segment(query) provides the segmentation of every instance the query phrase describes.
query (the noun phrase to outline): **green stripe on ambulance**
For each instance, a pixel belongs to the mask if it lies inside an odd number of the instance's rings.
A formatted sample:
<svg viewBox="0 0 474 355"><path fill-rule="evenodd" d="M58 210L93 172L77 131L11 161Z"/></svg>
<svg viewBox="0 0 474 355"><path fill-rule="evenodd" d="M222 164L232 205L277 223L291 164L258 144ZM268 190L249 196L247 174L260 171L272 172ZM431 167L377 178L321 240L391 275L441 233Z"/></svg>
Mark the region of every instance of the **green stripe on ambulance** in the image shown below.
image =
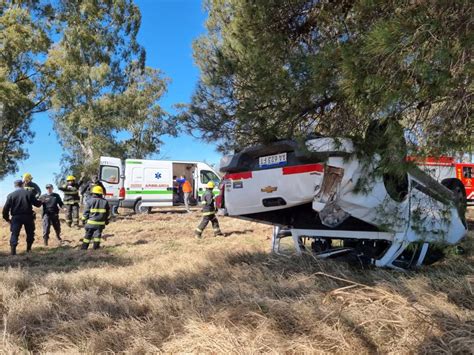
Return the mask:
<svg viewBox="0 0 474 355"><path fill-rule="evenodd" d="M125 194L144 194L148 195L153 194L165 195L169 195L173 194L173 191L163 190L129 190L125 192L127 193Z"/></svg>

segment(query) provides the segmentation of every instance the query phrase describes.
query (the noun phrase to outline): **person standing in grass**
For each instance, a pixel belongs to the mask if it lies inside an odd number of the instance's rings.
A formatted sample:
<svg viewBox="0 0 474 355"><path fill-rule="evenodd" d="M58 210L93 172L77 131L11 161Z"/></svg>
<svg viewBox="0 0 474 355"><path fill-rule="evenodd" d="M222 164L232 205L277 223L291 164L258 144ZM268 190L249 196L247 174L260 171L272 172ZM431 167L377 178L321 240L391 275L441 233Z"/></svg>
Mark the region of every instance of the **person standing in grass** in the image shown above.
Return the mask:
<svg viewBox="0 0 474 355"><path fill-rule="evenodd" d="M184 202L183 185L186 180L184 176L182 174L180 177L176 179L176 180L178 184L178 202L182 203Z"/></svg>
<svg viewBox="0 0 474 355"><path fill-rule="evenodd" d="M27 248L26 251L30 253L34 239L35 226L34 217L32 206L40 207L42 203L36 199L35 195L29 191L24 189L22 180L16 180L14 183L15 191L9 194L2 211L3 217L10 225L11 237L10 236L11 255L16 255L16 249L21 229L24 226L26 233Z"/></svg>
<svg viewBox="0 0 474 355"><path fill-rule="evenodd" d="M92 239L93 242L93 249L99 249L100 247L102 232L105 227L109 222L110 214L110 207L107 201L103 197L103 188L97 185L91 188L91 197L87 200L82 219L83 219L85 226L85 234L81 249L83 250L87 250Z"/></svg>
<svg viewBox="0 0 474 355"><path fill-rule="evenodd" d="M59 217L59 210L65 206L59 194L53 192L53 184L47 184L46 187L47 193L41 196L40 200L43 204L43 235L44 245L47 246L48 244L49 237L51 225L52 225L55 231L58 242L63 242L60 236L61 232L61 227Z"/></svg>
<svg viewBox="0 0 474 355"><path fill-rule="evenodd" d="M93 174L95 175L92 175L90 180L89 182L85 182L80 185L80 193L83 198L83 201L84 205L86 204L91 195L91 191L94 186L100 186L103 190L103 194L106 195L106 190L103 184L100 180L98 176L99 175Z"/></svg>
<svg viewBox="0 0 474 355"><path fill-rule="evenodd" d="M223 235L220 229L219 223L216 216L216 209L215 207L213 190L215 186L214 181L209 181L207 184L205 193L203 194L201 203L203 206L202 211L203 217L199 225L195 231L196 238L201 239L203 230L205 229L209 222L211 222L213 227L215 236L221 236Z"/></svg>
<svg viewBox="0 0 474 355"><path fill-rule="evenodd" d="M187 179L183 182L182 186L182 190L184 194L184 202L186 209L186 210L189 214L191 212L189 207L190 199L193 189L191 183Z"/></svg>
<svg viewBox="0 0 474 355"><path fill-rule="evenodd" d="M34 194L35 198L37 199L39 198L41 194L41 190L37 184L32 181L33 179L32 175L29 173L25 173L23 176L23 188L27 191L29 191Z"/></svg>
<svg viewBox="0 0 474 355"><path fill-rule="evenodd" d="M79 205L80 201L79 192L80 185L76 182L76 178L71 175L66 178L66 185L60 186L59 190L63 191L64 195L64 203L66 206L66 222L69 227L71 227L74 221L74 225L79 229Z"/></svg>

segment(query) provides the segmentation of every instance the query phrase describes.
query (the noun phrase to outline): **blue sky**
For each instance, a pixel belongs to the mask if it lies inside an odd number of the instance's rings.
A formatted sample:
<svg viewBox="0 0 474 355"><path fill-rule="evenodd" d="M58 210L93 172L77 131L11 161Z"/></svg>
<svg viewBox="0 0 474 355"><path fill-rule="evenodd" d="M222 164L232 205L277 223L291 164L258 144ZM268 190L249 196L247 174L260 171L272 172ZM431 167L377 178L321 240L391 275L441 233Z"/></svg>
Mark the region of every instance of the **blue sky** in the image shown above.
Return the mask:
<svg viewBox="0 0 474 355"><path fill-rule="evenodd" d="M167 93L160 102L163 108L168 112L172 112L172 106L177 103L185 103L189 101L199 75L198 69L193 62L192 53L192 41L205 32L204 24L206 17L201 0L136 0L142 14L142 23L139 35L139 41L145 48L147 52L147 65L162 70L171 80ZM52 127L52 123L47 114L36 114L31 127L36 135L32 143L27 146L30 157L19 164L19 172L9 176L0 181L0 205L5 201L5 197L12 189L13 181L21 177L24 172L30 172L43 191L46 183L53 183L55 173L59 173L62 148ZM173 160L205 160L211 163L218 163L221 157L216 151L214 145L205 144L187 135L182 135L176 138L163 137L164 144L161 148L160 155Z"/></svg>

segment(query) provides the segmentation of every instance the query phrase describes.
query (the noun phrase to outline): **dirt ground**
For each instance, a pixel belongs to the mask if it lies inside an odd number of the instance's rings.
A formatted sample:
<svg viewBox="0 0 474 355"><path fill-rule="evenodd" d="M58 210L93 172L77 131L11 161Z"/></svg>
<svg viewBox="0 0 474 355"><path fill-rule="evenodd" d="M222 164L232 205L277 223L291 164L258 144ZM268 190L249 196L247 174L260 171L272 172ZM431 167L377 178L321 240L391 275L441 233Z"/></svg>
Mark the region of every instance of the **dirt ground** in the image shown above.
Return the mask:
<svg viewBox="0 0 474 355"><path fill-rule="evenodd" d="M0 347L5 352L157 352L197 352L232 353L274 352L405 353L472 353L474 348L474 257L472 251L473 232L465 243L466 255L450 255L443 261L417 271L404 273L388 270L364 270L338 261L318 261L309 256L276 256L269 253L271 227L229 218L221 218L221 226L227 237L213 237L211 228L206 229L204 240L193 239L193 231L200 218L199 212L188 215L177 209L138 216L123 214L106 228L103 248L98 251L82 251L77 248L84 231L69 229L63 224L64 246L56 245L53 236L48 247L43 246L39 229L32 254L26 255L24 234L16 257L9 256L8 224L0 222L0 299L2 340Z"/></svg>

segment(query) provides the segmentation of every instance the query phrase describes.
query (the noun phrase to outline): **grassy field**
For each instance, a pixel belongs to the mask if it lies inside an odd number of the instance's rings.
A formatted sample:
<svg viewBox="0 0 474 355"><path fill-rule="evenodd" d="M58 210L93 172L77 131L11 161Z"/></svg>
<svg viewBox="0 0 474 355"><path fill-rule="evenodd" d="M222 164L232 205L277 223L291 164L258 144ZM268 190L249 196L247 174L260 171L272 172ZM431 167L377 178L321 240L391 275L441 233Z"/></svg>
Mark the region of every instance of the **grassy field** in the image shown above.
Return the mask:
<svg viewBox="0 0 474 355"><path fill-rule="evenodd" d="M8 257L8 224L0 223L0 297L2 342L0 346L4 352L113 352L126 351L140 353L145 351L239 353L267 352L412 353L472 353L474 348L474 257L471 252L463 256L451 256L443 261L416 272L401 273L388 270L362 270L341 262L317 261L309 256L300 258L270 255L269 250L271 229L267 226L221 217L221 226L227 237L213 238L209 227L203 240L195 240L192 233L199 220L199 212L188 215L171 211L142 216L122 216L105 230L106 239L101 250L83 252L77 248L83 232L63 227L66 245L59 247L52 241L50 247L43 247L39 229L33 253L26 255L24 235L19 246L19 256ZM472 243L472 232L466 245Z"/></svg>

